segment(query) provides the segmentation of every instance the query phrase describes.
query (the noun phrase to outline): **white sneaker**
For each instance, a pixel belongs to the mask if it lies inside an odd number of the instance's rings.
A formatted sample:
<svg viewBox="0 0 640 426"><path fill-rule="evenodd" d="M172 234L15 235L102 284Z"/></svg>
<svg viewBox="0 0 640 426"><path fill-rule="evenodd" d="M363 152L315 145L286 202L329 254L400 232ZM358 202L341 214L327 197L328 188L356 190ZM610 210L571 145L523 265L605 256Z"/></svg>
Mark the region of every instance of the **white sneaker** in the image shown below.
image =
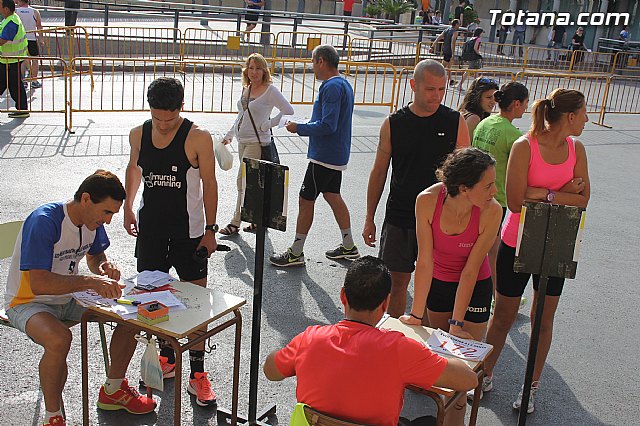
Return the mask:
<svg viewBox="0 0 640 426"><path fill-rule="evenodd" d="M492 376L484 376L482 382L482 387L480 397L480 399L482 399L484 392L488 392L492 390L493 389ZM467 399L469 400L473 400L475 392L475 388L467 392Z"/></svg>
<svg viewBox="0 0 640 426"><path fill-rule="evenodd" d="M532 382L528 404L527 411L528 415L529 414L533 413L534 409L534 400L537 392L539 388L539 382ZM513 406L514 409L520 409L523 395L523 388L522 388L516 400L514 401Z"/></svg>

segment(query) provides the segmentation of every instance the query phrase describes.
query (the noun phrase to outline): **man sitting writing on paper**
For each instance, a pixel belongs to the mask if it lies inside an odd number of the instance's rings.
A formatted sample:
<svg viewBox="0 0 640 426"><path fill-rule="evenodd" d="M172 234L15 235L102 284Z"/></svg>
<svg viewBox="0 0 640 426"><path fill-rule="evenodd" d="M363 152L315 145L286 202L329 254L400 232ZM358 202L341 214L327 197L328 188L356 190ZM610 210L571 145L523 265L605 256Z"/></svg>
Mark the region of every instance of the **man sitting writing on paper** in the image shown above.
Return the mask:
<svg viewBox="0 0 640 426"><path fill-rule="evenodd" d="M62 321L79 321L85 309L76 303L70 293L92 290L104 298L117 299L123 294L119 284L120 272L106 257L104 251L110 246L104 227L119 210L125 198L125 190L116 175L99 169L83 181L71 201L43 204L27 217L17 238L8 277L5 299L6 312L12 326L24 332L36 343L45 349L39 364L40 382L46 409L44 424L62 426L66 424L61 411L62 393L67 376L66 358L70 349L72 334ZM118 325L113 333L110 350L111 362L108 378L100 390L98 407L108 410L122 409L135 414L145 414L154 410L155 406L153 399L142 396L133 388L129 387L124 376L136 346L135 329ZM89 269L96 275L78 275L78 264L85 255Z"/></svg>
<svg viewBox="0 0 640 426"><path fill-rule="evenodd" d="M388 307L391 284L390 273L382 261L371 256L366 256L353 262L347 271L340 297L345 309L345 319L334 325L309 327L295 338L284 348L269 355L264 365L264 372L268 379L278 381L286 377L297 376L297 400L327 415L362 424L397 425L403 402L404 388L411 384L427 389L433 385L464 391L474 388L477 384L476 374L460 360L443 358L432 352L421 343L398 332L379 329L375 327Z"/></svg>

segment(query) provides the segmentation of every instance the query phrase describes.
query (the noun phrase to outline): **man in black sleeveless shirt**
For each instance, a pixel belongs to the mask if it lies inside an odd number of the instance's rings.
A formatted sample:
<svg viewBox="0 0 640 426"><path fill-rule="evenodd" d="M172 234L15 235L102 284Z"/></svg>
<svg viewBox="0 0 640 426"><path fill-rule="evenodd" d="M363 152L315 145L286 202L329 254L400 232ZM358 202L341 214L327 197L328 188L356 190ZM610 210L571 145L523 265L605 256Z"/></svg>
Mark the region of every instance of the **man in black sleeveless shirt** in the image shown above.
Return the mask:
<svg viewBox="0 0 640 426"><path fill-rule="evenodd" d="M182 84L174 78L160 77L149 85L147 96L152 118L142 125L131 130L129 140L131 146L129 163L127 167L125 185L127 195L124 206L124 225L127 232L137 238L136 245L137 270L160 270L166 272L173 266L180 279L205 287L207 283L207 261L194 261L194 253L201 247L205 247L209 255L216 250L217 245L215 237L218 196L212 138L208 131L201 129L180 114L183 105L184 91ZM190 350L191 374L187 391L195 396L199 406L215 406L216 399L204 368L204 342ZM172 348L161 342L160 360L164 378L175 377L175 354ZM144 182L142 200L137 219L133 209L133 204L139 185Z"/></svg>
<svg viewBox="0 0 640 426"><path fill-rule="evenodd" d="M470 146L470 139L464 119L459 113L441 104L447 86L446 69L435 60L423 60L416 65L410 84L414 95L414 102L390 115L381 126L379 143L367 190L367 211L363 233L365 244L374 247L376 239L375 213L385 185L389 165L392 164L392 174L380 244L380 257L390 269L392 280L391 298L388 313L395 318L405 313L407 288L414 270L417 253L415 206L417 194L437 182L435 171L448 154L457 148Z"/></svg>

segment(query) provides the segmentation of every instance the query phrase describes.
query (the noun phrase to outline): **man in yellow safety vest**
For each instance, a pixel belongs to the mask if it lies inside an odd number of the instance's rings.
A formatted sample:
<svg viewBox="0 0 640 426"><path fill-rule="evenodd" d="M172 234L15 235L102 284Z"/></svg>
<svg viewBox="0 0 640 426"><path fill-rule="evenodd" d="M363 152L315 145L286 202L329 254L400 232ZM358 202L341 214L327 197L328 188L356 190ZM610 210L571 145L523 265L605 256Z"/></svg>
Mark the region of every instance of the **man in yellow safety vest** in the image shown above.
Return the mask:
<svg viewBox="0 0 640 426"><path fill-rule="evenodd" d="M14 0L1 0L0 14L4 18L0 25L0 95L4 93L8 86L11 97L15 101L17 111L9 112L9 117L16 118L24 118L29 117L26 92L21 80L22 80L20 70L22 59L21 57L27 57L28 53L28 42L23 24L20 19L15 13L15 4Z"/></svg>

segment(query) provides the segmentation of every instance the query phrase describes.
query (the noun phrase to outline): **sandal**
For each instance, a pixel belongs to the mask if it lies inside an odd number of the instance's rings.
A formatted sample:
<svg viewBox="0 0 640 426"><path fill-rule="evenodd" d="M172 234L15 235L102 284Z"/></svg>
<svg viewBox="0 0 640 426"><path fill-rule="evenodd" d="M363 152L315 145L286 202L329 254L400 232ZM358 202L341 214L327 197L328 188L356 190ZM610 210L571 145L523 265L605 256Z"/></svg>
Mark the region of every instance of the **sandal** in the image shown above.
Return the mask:
<svg viewBox="0 0 640 426"><path fill-rule="evenodd" d="M230 236L239 233L239 227L232 224L229 224L219 231L219 233L226 236Z"/></svg>
<svg viewBox="0 0 640 426"><path fill-rule="evenodd" d="M251 224L243 228L243 231L248 232L256 232L257 230L257 225L252 223Z"/></svg>

